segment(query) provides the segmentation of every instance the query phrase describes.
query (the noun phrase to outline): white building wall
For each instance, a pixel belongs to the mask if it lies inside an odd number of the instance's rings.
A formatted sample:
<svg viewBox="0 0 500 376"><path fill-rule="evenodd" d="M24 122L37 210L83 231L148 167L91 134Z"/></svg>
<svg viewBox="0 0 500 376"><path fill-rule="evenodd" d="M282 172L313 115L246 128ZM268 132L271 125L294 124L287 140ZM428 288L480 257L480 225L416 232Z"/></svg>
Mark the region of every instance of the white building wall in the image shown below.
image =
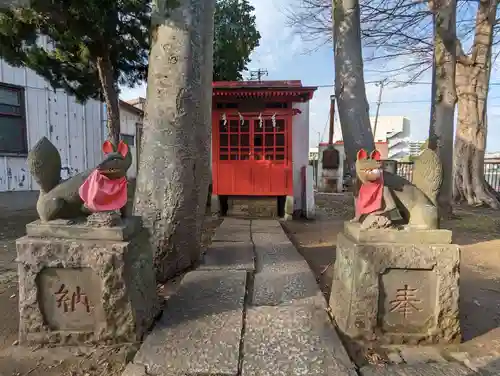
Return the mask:
<svg viewBox="0 0 500 376"><path fill-rule="evenodd" d="M293 172L294 211L297 210L303 210L306 204L302 202L305 188L303 181L303 177L302 168L308 166L309 162L309 102L303 103L293 103L292 107L299 109L302 113L293 116L292 133L292 150Z"/></svg>
<svg viewBox="0 0 500 376"><path fill-rule="evenodd" d="M62 176L65 177L73 175L97 164L102 156L101 147L104 140L102 136L106 118L102 103L91 99L83 105L76 102L76 100L61 90L54 91L46 81L27 68L12 67L0 59L0 83L24 87L25 115L26 119L28 151L41 137L45 136L56 146L60 153L63 167ZM38 187L27 170L26 155L12 154L0 154L0 191L16 191L37 190Z"/></svg>
<svg viewBox="0 0 500 376"><path fill-rule="evenodd" d="M138 151L137 128L137 124L142 124L143 118L139 113L128 110L125 106L120 106L120 118L121 134L124 134L128 136L133 137L133 145L129 145L130 151L132 155L132 164L127 173L128 178L135 178L137 175L138 167L137 163L138 159Z"/></svg>

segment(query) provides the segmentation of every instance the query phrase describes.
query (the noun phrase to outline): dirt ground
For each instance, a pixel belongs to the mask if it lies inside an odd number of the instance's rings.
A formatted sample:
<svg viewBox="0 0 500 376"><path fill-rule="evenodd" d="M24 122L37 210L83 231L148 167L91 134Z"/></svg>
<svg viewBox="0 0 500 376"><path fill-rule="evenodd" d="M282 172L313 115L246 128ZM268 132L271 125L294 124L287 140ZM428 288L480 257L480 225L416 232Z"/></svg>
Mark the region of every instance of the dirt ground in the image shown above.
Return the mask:
<svg viewBox="0 0 500 376"><path fill-rule="evenodd" d="M92 348L27 348L17 345L18 317L18 288L15 244L15 240L25 234L25 224L37 219L34 210L23 210L13 211L3 208L0 212L0 376L116 376L121 375L124 365L131 360L139 344L132 343L121 346L98 347ZM221 221L207 216L203 239L204 245L209 243L215 229ZM176 287L170 286L159 286L160 293L167 295ZM178 281L174 280L173 285Z"/></svg>
<svg viewBox="0 0 500 376"><path fill-rule="evenodd" d="M457 218L442 223L442 227L453 231L454 243L461 245L460 307L463 344L449 347L449 351L465 351L471 354L500 353L500 212L483 208L473 208L457 207L454 212ZM354 218L352 196L340 194L318 194L316 198L317 210L317 219L313 221L291 221L285 223L285 229L316 275L319 284L328 301L330 292L337 234L342 230L344 220ZM367 355L372 350L367 349Z"/></svg>

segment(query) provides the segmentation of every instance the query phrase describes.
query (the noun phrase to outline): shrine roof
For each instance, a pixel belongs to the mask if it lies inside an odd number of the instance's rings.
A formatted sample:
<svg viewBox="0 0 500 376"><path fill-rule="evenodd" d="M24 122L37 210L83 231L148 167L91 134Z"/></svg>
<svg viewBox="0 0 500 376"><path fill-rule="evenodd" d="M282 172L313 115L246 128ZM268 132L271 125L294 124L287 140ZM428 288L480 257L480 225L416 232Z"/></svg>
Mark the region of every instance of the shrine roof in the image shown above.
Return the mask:
<svg viewBox="0 0 500 376"><path fill-rule="evenodd" d="M213 96L222 97L256 98L289 97L301 97L308 100L312 99L314 93L318 87L303 86L300 80L279 81L273 80L275 81L219 81L213 82Z"/></svg>

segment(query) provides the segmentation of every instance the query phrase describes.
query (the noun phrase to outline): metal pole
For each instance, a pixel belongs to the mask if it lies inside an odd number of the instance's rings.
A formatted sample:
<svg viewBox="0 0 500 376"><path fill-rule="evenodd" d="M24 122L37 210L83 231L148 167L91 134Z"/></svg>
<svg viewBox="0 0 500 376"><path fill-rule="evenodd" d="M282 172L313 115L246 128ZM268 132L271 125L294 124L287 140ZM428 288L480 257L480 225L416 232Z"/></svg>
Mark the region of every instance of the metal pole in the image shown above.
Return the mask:
<svg viewBox="0 0 500 376"><path fill-rule="evenodd" d="M379 113L381 102L383 90L386 83L386 80L383 80L378 83L375 85L380 87L377 104L377 108L375 118L373 130L374 142L377 142L376 135L377 126L378 122Z"/></svg>
<svg viewBox="0 0 500 376"><path fill-rule="evenodd" d="M329 146L333 145L334 127L335 106L335 96L331 94L330 99L330 116L329 133L329 137L328 142Z"/></svg>
<svg viewBox="0 0 500 376"><path fill-rule="evenodd" d="M315 173L316 179L316 186L318 190L319 188L319 168L320 152L321 136L321 132L317 132L318 138L318 152L317 156Z"/></svg>

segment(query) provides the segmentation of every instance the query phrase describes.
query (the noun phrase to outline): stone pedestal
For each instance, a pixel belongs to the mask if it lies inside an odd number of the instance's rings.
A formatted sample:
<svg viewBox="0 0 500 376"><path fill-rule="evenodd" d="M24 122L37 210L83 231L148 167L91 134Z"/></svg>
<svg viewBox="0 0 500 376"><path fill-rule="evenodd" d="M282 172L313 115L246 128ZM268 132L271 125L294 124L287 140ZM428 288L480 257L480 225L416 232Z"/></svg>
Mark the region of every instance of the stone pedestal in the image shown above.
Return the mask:
<svg viewBox="0 0 500 376"><path fill-rule="evenodd" d="M447 230L360 230L359 224L345 223L344 233L338 235L336 257L330 302L331 309L339 329L350 338L389 344L447 343L460 341L459 304L459 275L460 253L458 246L451 243L451 232Z"/></svg>
<svg viewBox="0 0 500 376"><path fill-rule="evenodd" d="M216 195L211 195L210 198L210 202L211 214L219 214L220 212L220 206L219 197Z"/></svg>
<svg viewBox="0 0 500 376"><path fill-rule="evenodd" d="M16 241L19 279L19 308L20 314L19 339L21 344L45 344L74 345L86 343L114 343L139 341L151 326L160 309L153 269L152 253L149 249L145 231L141 229L139 218L133 217L124 220L122 226L93 228L82 223L60 220L43 223L36 221L27 225L27 235Z"/></svg>
<svg viewBox="0 0 500 376"><path fill-rule="evenodd" d="M284 220L291 220L293 219L294 211L294 196L286 196L285 207L285 213Z"/></svg>
<svg viewBox="0 0 500 376"><path fill-rule="evenodd" d="M263 197L255 196L253 197L232 197L227 200L231 203L231 207L228 212L228 215L251 218L253 217L258 218L276 218L278 214L277 205L277 197Z"/></svg>

